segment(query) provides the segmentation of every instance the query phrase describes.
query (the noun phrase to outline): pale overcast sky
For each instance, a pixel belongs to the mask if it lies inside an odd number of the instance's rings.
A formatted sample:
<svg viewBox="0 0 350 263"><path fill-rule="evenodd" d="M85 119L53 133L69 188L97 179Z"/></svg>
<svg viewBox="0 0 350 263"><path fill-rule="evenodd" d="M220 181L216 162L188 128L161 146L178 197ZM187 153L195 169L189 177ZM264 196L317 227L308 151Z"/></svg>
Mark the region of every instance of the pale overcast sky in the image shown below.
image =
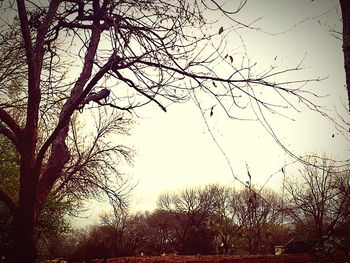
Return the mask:
<svg viewBox="0 0 350 263"><path fill-rule="evenodd" d="M169 106L167 114L156 108L144 108L132 132L132 136L127 140L136 151L134 166L124 170L138 183L133 193L132 206L133 211L153 210L160 193L212 183L231 185L239 185L232 176L230 168L224 156L211 137L199 110L192 102ZM260 69L267 68L274 63L281 67L294 66L306 55L303 65L307 68L302 73L306 78L329 77L322 82L310 83L308 87L317 93L329 96L320 100L320 104L326 105L331 111L335 106L340 113L345 111L343 102L346 106L345 77L343 65L342 43L330 34L330 26L336 29L341 29L340 18L336 10L339 1L325 0L316 1L300 0L271 0L267 1L257 0L248 0L246 7L238 14L237 19L247 23L262 17L255 25L270 33L278 33L291 29L284 34L274 35L254 31L244 30L242 34L250 60L258 62ZM263 184L271 174L277 171L291 159L264 129L258 122L236 121L228 119L222 112L218 111L207 120L216 139L230 161L235 175L243 181L247 180L246 164L248 164L252 177L252 183ZM342 160L349 158L349 144L338 134L333 124L315 112L305 112L298 114L290 112L295 121L288 120L277 116L270 121L280 139L294 154L301 155L309 153L325 153ZM279 189L279 184L282 174L277 172L268 183L268 187ZM237 44L233 37L231 42L228 46Z"/></svg>

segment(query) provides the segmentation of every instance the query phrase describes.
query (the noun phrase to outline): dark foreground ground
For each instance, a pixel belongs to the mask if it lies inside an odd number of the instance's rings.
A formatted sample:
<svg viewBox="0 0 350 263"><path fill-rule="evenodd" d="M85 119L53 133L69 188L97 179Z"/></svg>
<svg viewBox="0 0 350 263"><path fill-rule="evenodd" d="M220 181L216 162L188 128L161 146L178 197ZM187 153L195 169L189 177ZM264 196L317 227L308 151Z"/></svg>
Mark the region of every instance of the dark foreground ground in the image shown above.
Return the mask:
<svg viewBox="0 0 350 263"><path fill-rule="evenodd" d="M209 256L200 255L194 256L166 255L168 256L155 256L125 257L109 259L99 259L88 261L90 263L135 263L139 262L144 263L168 263L172 262L179 263L202 263L210 262L223 263L318 263L317 259L310 255L306 254L289 254L277 256L271 255L237 256L239 255L231 256L225 256L221 255ZM325 261L330 263L332 262L336 263L337 262L341 263L346 261L334 258L330 259L332 260ZM86 263L82 261L81 263Z"/></svg>

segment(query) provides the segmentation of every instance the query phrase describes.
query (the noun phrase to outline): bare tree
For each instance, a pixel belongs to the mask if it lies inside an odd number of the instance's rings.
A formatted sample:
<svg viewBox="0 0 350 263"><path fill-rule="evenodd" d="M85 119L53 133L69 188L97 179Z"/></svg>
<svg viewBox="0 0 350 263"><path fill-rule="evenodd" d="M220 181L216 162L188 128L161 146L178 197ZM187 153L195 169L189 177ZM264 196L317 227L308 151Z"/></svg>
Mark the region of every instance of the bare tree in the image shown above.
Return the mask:
<svg viewBox="0 0 350 263"><path fill-rule="evenodd" d="M212 186L215 190L215 194L214 196L215 200L214 205L211 226L214 229L216 238L216 246L219 252L223 254L228 254L232 252L233 246L235 242L239 239L239 236L244 225L239 223L238 219L239 215L239 206L236 204L240 201L239 196L239 192L231 187L221 186Z"/></svg>
<svg viewBox="0 0 350 263"><path fill-rule="evenodd" d="M124 210L122 211L117 211L113 214L106 214L101 217L101 227L109 227L109 235L108 239L110 243L108 250L109 252L108 257L125 256L130 256L140 254L144 248L146 243L149 241L147 219L147 213L142 213L130 214Z"/></svg>
<svg viewBox="0 0 350 263"><path fill-rule="evenodd" d="M338 228L348 224L349 208L349 200L344 187L344 185L346 190L349 186L348 173L341 172L334 167L334 162L328 159L315 157L307 161L314 165L305 165L297 179L287 181L286 186L286 190L288 194L289 214L293 221L294 227L303 233L307 233L320 256L328 253L326 244L336 237L336 231Z"/></svg>
<svg viewBox="0 0 350 263"><path fill-rule="evenodd" d="M271 239L276 226L280 223L281 217L279 199L276 193L269 189L265 189L260 194L255 187L247 187L238 193L235 199L232 199L232 204L237 212L236 219L238 225L241 226L242 230L241 234L246 241L248 249L251 254L264 253L270 252Z"/></svg>
<svg viewBox="0 0 350 263"><path fill-rule="evenodd" d="M276 81L278 75L301 70L301 65L285 69L270 68L263 72L255 72L254 65L245 59L241 61L224 49L225 37L243 27L252 27L235 20L235 14L242 9L246 1L238 2L235 7L228 7L216 1L190 1L182 0L166 2L162 1L58 0L37 2L21 0L1 2L2 11L7 13L0 29L4 32L21 32L19 43L24 49L19 63L23 66L21 83L16 83L13 70L2 73L14 86L20 88L20 96L15 98L2 90L0 114L0 131L15 145L20 157L20 182L18 204L10 199L3 190L0 197L14 214L16 235L15 250L22 253L14 253L13 262L34 262L36 256L34 238L36 222L46 199L58 181L64 181L64 169L71 160L71 154L67 144L72 117L78 110L86 112L88 107L108 106L119 111L131 111L150 103L165 111L168 103L184 101L191 97L195 97L203 112L217 104L232 118L239 118L239 113L250 105L259 116L265 112L275 113L284 108L290 107L297 109L301 104L315 110L320 109L310 100L314 95L304 89L305 80ZM224 27L206 19L206 14L219 12L230 21L230 25ZM11 108L15 101L24 111L23 120L15 119ZM54 124L48 130L44 123L49 117ZM69 60L68 67L58 67L64 60ZM209 106L204 104L204 97L210 98ZM16 69L8 62L6 69ZM277 101L271 100L272 95Z"/></svg>
<svg viewBox="0 0 350 263"><path fill-rule="evenodd" d="M151 255L161 255L164 253L171 253L177 250L177 241L176 228L173 227L177 224L176 219L172 213L168 211L158 209L147 215L146 221L148 227L147 236L147 240L143 247L143 253Z"/></svg>
<svg viewBox="0 0 350 263"><path fill-rule="evenodd" d="M124 159L129 165L132 161L133 151L129 148L116 142L117 135L127 135L131 126L132 121L116 111L109 111L108 114L103 114L100 109L95 109L94 123L89 131L83 131L84 124L78 124L74 118L71 122L71 132L67 139L67 145L71 154L70 160L68 161L63 169L62 175L56 182L51 191L58 196L64 195L75 200L81 200L88 199L92 197L96 198L106 196L112 205L122 207L127 205L128 198L128 194L133 187L128 180L118 168L120 163Z"/></svg>
<svg viewBox="0 0 350 263"><path fill-rule="evenodd" d="M214 206L216 189L212 187L208 186L202 189L197 188L186 189L178 193L164 194L159 197L158 204L158 209L170 213L173 218L173 223L172 227L175 233L176 243L176 249L178 252L183 254L206 253L205 242L199 242L201 235L207 230L205 226L212 213Z"/></svg>
<svg viewBox="0 0 350 263"><path fill-rule="evenodd" d="M36 216L36 225L40 227L35 232L35 242L43 239L43 224L46 232L51 231L48 227L58 227L57 220L56 224L48 225L47 222L64 217L67 211L74 215L81 211L84 199L102 197L104 193L113 205L125 205L126 198L131 187L117 168L122 158L130 164L133 153L131 149L112 140L110 136L114 134L114 140L120 135L128 134L132 121L122 113L113 109L105 112L90 107L89 113L81 114L75 114L70 121L71 130L68 134L66 142L70 155L70 160L66 163L61 172L62 176L54 184L49 194L43 202L42 209ZM0 97L2 109L7 111L17 123L23 125L25 117L24 112L27 95L24 87L25 83L26 65L21 57L24 53L23 45L19 41L15 31L12 27L1 36L2 44L1 60L4 66L1 70L0 92L4 95ZM48 80L43 81L42 96L47 98L39 110L40 116L38 127L38 144L42 143L52 131L55 125L55 119L58 115L58 109L62 104L62 98L67 98L67 87L61 79L55 80L50 76L52 86L48 86ZM16 205L18 201L18 190L19 180L14 173L10 182L3 173L1 177L2 183L0 187L0 192L6 203ZM84 131L81 122L88 114L89 123L93 122L88 131ZM68 208L52 210L52 204L58 205L69 204ZM45 72L50 66L57 68L50 70L53 75L61 64L52 65L43 68ZM11 216L15 218L14 210L18 208L14 206L11 210ZM51 214L48 214L47 203L51 204ZM20 165L17 158L16 167ZM50 234L44 233L45 238ZM45 241L40 244L46 246ZM11 148L16 147L12 143Z"/></svg>

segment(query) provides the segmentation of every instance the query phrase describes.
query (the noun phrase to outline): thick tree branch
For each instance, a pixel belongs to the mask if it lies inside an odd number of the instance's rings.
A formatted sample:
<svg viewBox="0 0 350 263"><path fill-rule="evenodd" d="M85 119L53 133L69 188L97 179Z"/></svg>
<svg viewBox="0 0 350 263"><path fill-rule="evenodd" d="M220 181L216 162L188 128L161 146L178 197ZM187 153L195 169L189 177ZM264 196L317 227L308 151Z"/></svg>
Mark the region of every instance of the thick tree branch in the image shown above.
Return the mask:
<svg viewBox="0 0 350 263"><path fill-rule="evenodd" d="M18 140L16 136L12 131L0 124L0 133L2 134L12 142L18 151L20 149L19 147Z"/></svg>
<svg viewBox="0 0 350 263"><path fill-rule="evenodd" d="M34 63L34 53L33 46L31 38L29 25L28 20L27 13L24 0L17 0L17 5L18 9L19 19L21 27L21 30L25 48L28 67L29 75L33 75L34 69L35 68Z"/></svg>
<svg viewBox="0 0 350 263"><path fill-rule="evenodd" d="M41 99L40 81L43 63L44 51L45 37L49 27L51 26L54 17L59 5L60 0L51 1L46 15L43 21L39 27L36 36L34 53L31 57L27 56L28 64L28 99L26 124L25 128L28 134L33 138L31 143L35 143L35 139L34 139L38 122L39 107ZM30 64L34 64L32 71ZM19 16L28 14L21 14L21 12Z"/></svg>
<svg viewBox="0 0 350 263"><path fill-rule="evenodd" d="M40 74L41 72L42 65L43 61L44 51L45 37L48 30L52 23L52 21L55 15L61 1L62 0L52 0L49 5L47 13L39 28L38 29L37 35L35 43L35 65L37 66L37 70L36 74Z"/></svg>
<svg viewBox="0 0 350 263"><path fill-rule="evenodd" d="M53 147L47 168L43 175L41 177L39 182L38 195L38 210L40 210L47 195L50 190L60 174L62 170L64 165L68 160L61 156L61 159L57 159L58 157L57 153L62 150L65 144L62 146L66 138L68 131L68 127L70 119L74 111L79 108L79 106L97 83L107 73L110 68L112 62L108 61L105 66L100 69L90 81L80 95L78 94L72 95L71 99L75 98L71 103L65 105L63 113L60 118L59 122L55 129L43 145L40 150L38 154L35 166L37 170L41 167L45 154L50 145L51 145L56 139L56 143L61 143L61 147L56 144L56 148ZM59 134L64 130L63 136ZM61 141L57 141L58 139Z"/></svg>
<svg viewBox="0 0 350 263"><path fill-rule="evenodd" d="M343 43L344 63L345 73L347 90L348 98L348 109L350 112L350 5L348 1L346 0L340 0L341 10L342 12L343 30L342 34L343 38Z"/></svg>
<svg viewBox="0 0 350 263"><path fill-rule="evenodd" d="M13 216L17 213L18 207L16 203L1 189L0 190L0 201L4 203L6 206L11 212Z"/></svg>
<svg viewBox="0 0 350 263"><path fill-rule="evenodd" d="M67 147L65 141L68 135L69 126L69 122L72 115L93 87L90 87L84 91L84 87L91 77L94 61L101 36L101 29L95 24L93 25L90 41L86 53L82 71L71 92L70 96L63 106L59 118L57 126L42 146L38 152L34 167L34 171L39 174L41 170L43 160L48 149L51 145L51 151L48 162L44 173L40 176L38 185L36 210L38 215L44 203L44 202L54 183L60 175L65 164L69 161L70 155ZM95 83L103 76L103 73Z"/></svg>
<svg viewBox="0 0 350 263"><path fill-rule="evenodd" d="M17 3L19 18L24 45L26 55L28 70L28 101L27 110L26 127L26 131L31 130L31 133L35 132L38 118L38 110L40 98L40 94L39 79L35 78L37 70L37 66L35 64L35 54L31 37L30 29L28 21L28 15L25 4L25 0L17 0ZM34 142L28 142L32 144Z"/></svg>
<svg viewBox="0 0 350 263"><path fill-rule="evenodd" d="M0 108L0 120L4 122L9 128L13 133L16 138L19 138L21 134L21 129L15 121L4 109Z"/></svg>

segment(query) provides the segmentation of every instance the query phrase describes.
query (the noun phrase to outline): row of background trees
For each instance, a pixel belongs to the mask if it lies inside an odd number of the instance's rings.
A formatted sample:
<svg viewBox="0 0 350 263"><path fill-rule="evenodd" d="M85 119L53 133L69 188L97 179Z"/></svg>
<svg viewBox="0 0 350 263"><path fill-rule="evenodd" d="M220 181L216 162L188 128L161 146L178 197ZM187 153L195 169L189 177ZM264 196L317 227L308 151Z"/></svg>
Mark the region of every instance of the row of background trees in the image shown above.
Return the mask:
<svg viewBox="0 0 350 263"><path fill-rule="evenodd" d="M343 251L345 256L350 250L350 195L349 172L339 172L330 160L313 157L309 162L315 164L319 162L317 167L309 164L305 165L298 175L286 177L283 192L277 192L270 189L247 185L238 189L231 186L209 185L202 187L185 189L179 192L165 193L159 197L156 210L149 212L128 213L126 209L100 215L100 223L68 233L56 232L56 235L51 235L43 252L48 257L63 256L72 260L139 255L160 255L164 253L191 254L265 254L274 252L274 246L287 244L287 253L310 252L319 258L330 256Z"/></svg>

